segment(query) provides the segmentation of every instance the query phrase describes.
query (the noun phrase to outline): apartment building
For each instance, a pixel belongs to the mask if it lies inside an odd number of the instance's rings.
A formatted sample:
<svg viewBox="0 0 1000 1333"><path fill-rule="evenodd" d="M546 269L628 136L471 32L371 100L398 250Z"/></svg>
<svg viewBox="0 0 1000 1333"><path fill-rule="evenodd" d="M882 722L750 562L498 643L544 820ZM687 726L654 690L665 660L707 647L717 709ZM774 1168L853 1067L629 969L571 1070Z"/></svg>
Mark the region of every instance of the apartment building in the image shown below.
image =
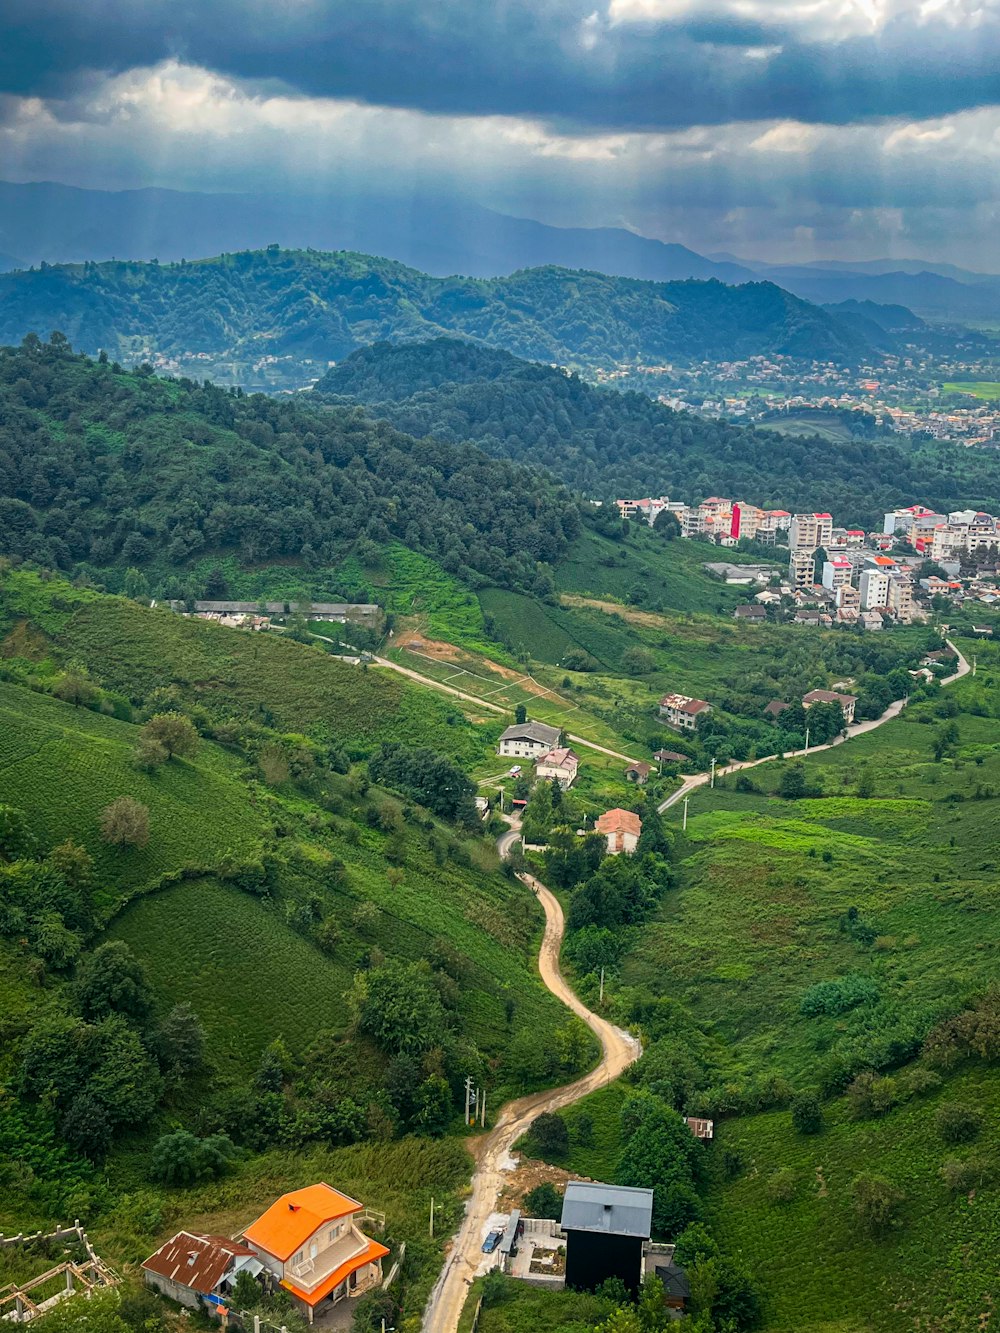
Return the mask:
<svg viewBox="0 0 1000 1333"><path fill-rule="evenodd" d="M836 591L840 588L851 583L853 575L853 566L850 560L843 556L837 555L823 562L822 583L824 587L831 591Z"/></svg>
<svg viewBox="0 0 1000 1333"><path fill-rule="evenodd" d="M889 605L889 590L891 575L888 569L877 566L870 566L863 570L860 579L859 587L861 606L865 611Z"/></svg>
<svg viewBox="0 0 1000 1333"><path fill-rule="evenodd" d="M796 514L791 519L789 530L789 546L791 550L801 550L814 551L821 546L826 546L831 543L833 526L832 516L828 513L817 513L813 514Z"/></svg>
<svg viewBox="0 0 1000 1333"><path fill-rule="evenodd" d="M813 551L808 549L791 550L789 562L789 580L794 588L804 588L814 585L815 577L814 558Z"/></svg>

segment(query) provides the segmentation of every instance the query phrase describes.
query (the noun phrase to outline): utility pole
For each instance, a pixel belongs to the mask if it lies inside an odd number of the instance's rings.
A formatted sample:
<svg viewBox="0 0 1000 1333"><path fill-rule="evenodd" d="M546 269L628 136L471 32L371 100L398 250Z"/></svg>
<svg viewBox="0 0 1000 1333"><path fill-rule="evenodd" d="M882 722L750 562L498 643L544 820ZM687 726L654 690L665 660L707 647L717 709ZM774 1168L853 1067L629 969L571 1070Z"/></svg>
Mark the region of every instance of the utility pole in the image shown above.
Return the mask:
<svg viewBox="0 0 1000 1333"><path fill-rule="evenodd" d="M599 1000L601 1005L603 1005L604 993L605 971L604 965L603 967L602 965L600 975L600 993Z"/></svg>
<svg viewBox="0 0 1000 1333"><path fill-rule="evenodd" d="M808 754L809 744L809 727L807 726L805 730L805 753Z"/></svg>
<svg viewBox="0 0 1000 1333"><path fill-rule="evenodd" d="M689 797L685 795L683 803L683 814L682 831L686 831L688 816L688 807Z"/></svg>
<svg viewBox="0 0 1000 1333"><path fill-rule="evenodd" d="M465 1081L465 1110L464 1122L467 1127L470 1122L470 1108L472 1093L472 1077L467 1075Z"/></svg>
<svg viewBox="0 0 1000 1333"><path fill-rule="evenodd" d="M714 789L715 778L716 762L715 756L712 756L711 762L711 766L710 787Z"/></svg>
<svg viewBox="0 0 1000 1333"><path fill-rule="evenodd" d="M432 1195L430 1202L430 1212L429 1235L433 1239L434 1233L434 1200Z"/></svg>
<svg viewBox="0 0 1000 1333"><path fill-rule="evenodd" d="M977 664L977 660L975 655L973 655L972 662L972 670L971 672L972 676L976 676Z"/></svg>
<svg viewBox="0 0 1000 1333"><path fill-rule="evenodd" d="M480 1126L485 1129L486 1100L485 1093L485 1089L480 1089Z"/></svg>

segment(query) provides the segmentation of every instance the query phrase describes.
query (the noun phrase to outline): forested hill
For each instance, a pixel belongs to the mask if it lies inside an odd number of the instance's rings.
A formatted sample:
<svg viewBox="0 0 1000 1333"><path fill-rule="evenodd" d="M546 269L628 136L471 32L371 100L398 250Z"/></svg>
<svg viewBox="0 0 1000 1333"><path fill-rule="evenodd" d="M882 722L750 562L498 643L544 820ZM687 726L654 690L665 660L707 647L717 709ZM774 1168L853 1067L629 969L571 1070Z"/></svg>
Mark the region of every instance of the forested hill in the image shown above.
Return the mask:
<svg viewBox="0 0 1000 1333"><path fill-rule="evenodd" d="M51 267L0 275L0 343L16 342L31 330L42 336L58 329L86 353L105 349L121 359L157 353L169 356L226 354L241 360L284 355L330 362L378 339L425 339L445 332L460 333L535 360L576 365L607 365L625 361L654 363L780 353L806 358L849 360L868 350L865 340L835 317L767 282L733 287L714 281L650 282L551 267L525 270L498 279L434 278L396 262L348 252L284 251L274 247L189 263L113 262Z"/></svg>
<svg viewBox="0 0 1000 1333"><path fill-rule="evenodd" d="M840 520L874 524L888 508L920 501L944 510L973 505L993 511L1000 503L1000 458L995 451L963 450L940 442L913 447L907 440L862 440L841 444L784 435L678 413L638 393L621 393L593 387L576 376L456 339L440 339L421 344L377 345L358 352L331 370L316 389L363 403L409 433L453 441L473 440L491 455L543 464L569 485L591 496L668 494L688 501L716 493L792 510L831 509Z"/></svg>
<svg viewBox="0 0 1000 1333"><path fill-rule="evenodd" d="M75 355L60 336L45 344L32 336L21 349L0 348L0 552L61 569L133 567L149 575L153 588L203 556L234 555L245 564L280 562L330 566L349 552L368 555L395 538L466 580L529 588L538 574L536 562L556 563L580 528L580 513L573 499L546 475L519 464L489 458L472 445L417 441L353 408L334 410L297 399L276 399L164 379Z"/></svg>

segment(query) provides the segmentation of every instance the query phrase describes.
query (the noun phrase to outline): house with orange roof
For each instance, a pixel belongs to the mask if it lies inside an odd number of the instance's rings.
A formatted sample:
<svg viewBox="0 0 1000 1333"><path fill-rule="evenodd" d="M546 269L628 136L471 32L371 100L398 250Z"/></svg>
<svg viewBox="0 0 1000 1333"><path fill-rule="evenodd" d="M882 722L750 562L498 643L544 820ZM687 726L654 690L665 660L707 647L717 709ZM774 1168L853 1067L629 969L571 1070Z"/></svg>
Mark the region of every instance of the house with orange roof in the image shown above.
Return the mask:
<svg viewBox="0 0 1000 1333"><path fill-rule="evenodd" d="M387 1247L363 1233L360 1223L364 1221L384 1226L384 1217L367 1211L362 1203L321 1182L283 1195L245 1229L241 1239L278 1283L301 1306L310 1324L318 1313L348 1298L357 1297L382 1283L382 1260L390 1253Z"/></svg>
<svg viewBox="0 0 1000 1333"><path fill-rule="evenodd" d="M642 827L638 814L618 808L603 813L596 822L595 830L606 837L608 855L631 853L636 850Z"/></svg>

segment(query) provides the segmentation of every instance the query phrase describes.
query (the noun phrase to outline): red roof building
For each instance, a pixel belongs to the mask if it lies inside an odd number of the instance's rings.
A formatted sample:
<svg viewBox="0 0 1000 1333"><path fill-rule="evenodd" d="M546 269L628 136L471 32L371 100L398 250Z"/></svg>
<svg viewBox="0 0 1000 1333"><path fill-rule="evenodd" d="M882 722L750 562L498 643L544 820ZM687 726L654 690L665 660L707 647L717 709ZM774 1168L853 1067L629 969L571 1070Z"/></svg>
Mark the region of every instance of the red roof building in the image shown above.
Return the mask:
<svg viewBox="0 0 1000 1333"><path fill-rule="evenodd" d="M608 854L614 855L635 852L642 827L640 817L633 812L616 808L602 814L595 823L595 830L606 837Z"/></svg>
<svg viewBox="0 0 1000 1333"><path fill-rule="evenodd" d="M188 1308L206 1307L214 1310L220 1298L228 1297L238 1272L245 1269L255 1277L264 1267L248 1246L222 1236L180 1231L142 1263L146 1284Z"/></svg>

